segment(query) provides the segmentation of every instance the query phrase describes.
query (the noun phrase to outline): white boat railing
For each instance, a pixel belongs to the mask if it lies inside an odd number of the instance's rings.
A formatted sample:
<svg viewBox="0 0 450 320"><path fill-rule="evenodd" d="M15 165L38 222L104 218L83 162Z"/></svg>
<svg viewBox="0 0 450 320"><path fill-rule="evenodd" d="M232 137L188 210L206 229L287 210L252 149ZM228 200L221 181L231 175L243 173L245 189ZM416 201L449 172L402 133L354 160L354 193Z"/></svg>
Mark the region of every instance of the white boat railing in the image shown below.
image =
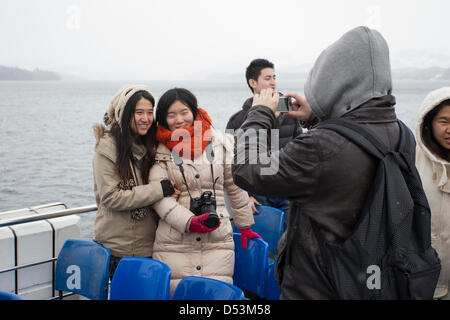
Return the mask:
<svg viewBox="0 0 450 320"><path fill-rule="evenodd" d="M73 208L67 208L67 206L63 204L66 208L66 209L43 213L40 213L36 210L29 208L32 212L36 212L36 214L23 217L18 217L6 219L0 219L0 227L7 227L18 224L36 221L49 219L77 214L92 212L97 210L97 205L90 205ZM55 265L57 258L55 251L55 235L53 234L53 257L50 259L41 260L30 264L18 265L4 269L0 269L0 274L12 271L15 271L15 293L18 294L18 285L17 274L18 270L34 266L51 262L53 263L52 274L52 286L53 296L49 299L61 298L61 292L59 296L55 295L54 285L55 287ZM17 262L17 244L15 247L15 259ZM74 295L70 293L63 296ZM43 205L40 209L46 208ZM54 233L56 231L52 228Z"/></svg>
<svg viewBox="0 0 450 320"><path fill-rule="evenodd" d="M91 212L97 210L97 205L89 205L87 206L79 207L60 210L49 213L39 213L35 215L31 216L21 217L8 219L0 220L0 227L10 226L12 225L29 222L48 219L65 216L76 214Z"/></svg>

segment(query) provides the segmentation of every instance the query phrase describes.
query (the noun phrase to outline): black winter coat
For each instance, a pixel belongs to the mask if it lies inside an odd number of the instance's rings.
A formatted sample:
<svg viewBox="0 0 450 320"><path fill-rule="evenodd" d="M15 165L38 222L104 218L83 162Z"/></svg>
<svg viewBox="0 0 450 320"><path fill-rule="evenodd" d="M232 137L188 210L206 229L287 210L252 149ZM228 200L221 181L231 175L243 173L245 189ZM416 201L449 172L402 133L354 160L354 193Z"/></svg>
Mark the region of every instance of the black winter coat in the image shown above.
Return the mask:
<svg viewBox="0 0 450 320"><path fill-rule="evenodd" d="M299 120L295 118L288 116L281 115L276 119L276 123L274 129L279 129L279 147L282 148L290 141L303 131ZM229 120L227 124L226 129L231 129L235 130L239 129L244 122L251 107L253 102L253 98L248 98L244 103L241 110L232 115Z"/></svg>
<svg viewBox="0 0 450 320"><path fill-rule="evenodd" d="M316 222L320 228L322 235L328 242L341 244L349 235L358 219L372 182L377 164L375 160L358 147L335 132L325 129L313 129L298 136L277 153L272 153L272 163L277 156L280 166L274 175L261 174L262 164L238 164L235 157L233 168L233 177L236 184L245 190L262 194L266 193L286 197L290 200L290 210L287 230L279 243L279 255L276 271L282 294L281 299L336 299L337 295L327 276L320 253L318 243L311 227L311 221ZM399 129L394 108L395 98L389 95L384 97L371 100L349 113L343 116L366 126L392 150L396 148L399 142ZM273 112L265 106L257 106L252 108L241 128L245 130L250 129L270 129L276 124ZM245 147L246 155L250 149L257 147L247 143ZM241 143L238 136L237 143Z"/></svg>

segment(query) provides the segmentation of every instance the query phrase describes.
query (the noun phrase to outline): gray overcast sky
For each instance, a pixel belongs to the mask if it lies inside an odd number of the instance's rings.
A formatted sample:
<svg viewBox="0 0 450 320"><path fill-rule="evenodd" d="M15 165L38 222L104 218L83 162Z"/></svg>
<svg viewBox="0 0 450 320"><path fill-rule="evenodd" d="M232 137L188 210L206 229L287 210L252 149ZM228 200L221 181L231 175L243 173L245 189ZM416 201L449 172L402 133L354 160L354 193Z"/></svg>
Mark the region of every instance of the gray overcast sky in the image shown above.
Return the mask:
<svg viewBox="0 0 450 320"><path fill-rule="evenodd" d="M200 79L212 73L242 73L250 60L257 57L265 57L274 62L278 70L303 71L304 65L311 65L321 51L351 28L361 25L367 25L380 30L390 44L392 67L416 66L423 67L438 65L450 68L450 43L448 36L450 29L450 0L397 0L393 1L375 0L370 1L352 0L337 1L317 0L302 1L296 0L171 0L0 0L0 65L15 66L30 69L39 68L79 75L91 79L142 80L175 79Z"/></svg>

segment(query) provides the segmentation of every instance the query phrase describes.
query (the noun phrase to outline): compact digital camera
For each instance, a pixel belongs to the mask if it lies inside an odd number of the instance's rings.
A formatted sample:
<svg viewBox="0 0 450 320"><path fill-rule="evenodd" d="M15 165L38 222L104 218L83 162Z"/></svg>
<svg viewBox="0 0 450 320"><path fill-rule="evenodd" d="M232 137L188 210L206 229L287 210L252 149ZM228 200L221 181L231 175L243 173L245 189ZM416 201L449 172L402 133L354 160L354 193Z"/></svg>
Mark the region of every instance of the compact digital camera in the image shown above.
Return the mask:
<svg viewBox="0 0 450 320"><path fill-rule="evenodd" d="M288 112L292 110L290 97L280 96L276 111L281 112L279 113L284 113Z"/></svg>
<svg viewBox="0 0 450 320"><path fill-rule="evenodd" d="M216 212L216 199L212 195L212 191L204 191L200 197L191 198L190 205L190 210L197 216L201 215L205 213L209 213L209 218L202 222L206 227L211 228L216 227L219 223L219 218Z"/></svg>

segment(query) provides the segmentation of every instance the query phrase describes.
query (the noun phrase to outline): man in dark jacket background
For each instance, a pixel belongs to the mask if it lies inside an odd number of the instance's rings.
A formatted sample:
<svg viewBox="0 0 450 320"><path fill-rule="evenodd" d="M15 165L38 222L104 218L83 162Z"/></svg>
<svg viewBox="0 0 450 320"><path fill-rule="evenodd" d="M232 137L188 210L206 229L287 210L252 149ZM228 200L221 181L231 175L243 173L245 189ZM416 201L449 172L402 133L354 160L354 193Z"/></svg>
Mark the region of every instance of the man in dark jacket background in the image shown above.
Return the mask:
<svg viewBox="0 0 450 320"><path fill-rule="evenodd" d="M246 82L253 94L259 94L262 89L272 88L275 92L276 88L276 76L273 63L265 59L254 59L249 65L246 70ZM302 129L299 120L293 117L289 117L281 115L277 112L276 124L275 129L279 129L278 133L279 147L281 148L298 135ZM257 212L254 204L272 206L284 211L286 220L289 210L289 201L283 197L265 195L248 192L252 203L253 211ZM253 97L246 99L241 110L232 115L229 120L226 127L227 130L235 130L239 129L245 120L253 102Z"/></svg>
<svg viewBox="0 0 450 320"><path fill-rule="evenodd" d="M376 160L354 144L333 131L315 128L299 135L278 152L271 152L270 160L277 163L278 172L271 174L261 173L267 165L249 163L247 157L245 163L238 163L236 153L233 166L233 179L239 187L254 193L267 193L289 198L291 205L287 230L279 243L279 255L276 268L277 279L280 285L283 299L337 299L336 292L328 279L317 241L311 226L315 222L325 240L330 243L341 244L351 233L358 219L375 175ZM355 121L367 127L393 151L399 143L399 128L394 107L396 99L391 95L392 85L388 45L380 33L366 27L358 27L346 33L337 41L321 53L310 72L304 88L305 97L298 94L286 94L294 99L295 110L288 114L304 121L313 119L322 120L342 117ZM275 112L279 95L270 88L255 94L253 104L241 129L246 130L270 130L276 123ZM245 144L245 154L252 154L252 149L265 147L263 142L257 145L246 143L245 135L237 136L237 144Z"/></svg>

